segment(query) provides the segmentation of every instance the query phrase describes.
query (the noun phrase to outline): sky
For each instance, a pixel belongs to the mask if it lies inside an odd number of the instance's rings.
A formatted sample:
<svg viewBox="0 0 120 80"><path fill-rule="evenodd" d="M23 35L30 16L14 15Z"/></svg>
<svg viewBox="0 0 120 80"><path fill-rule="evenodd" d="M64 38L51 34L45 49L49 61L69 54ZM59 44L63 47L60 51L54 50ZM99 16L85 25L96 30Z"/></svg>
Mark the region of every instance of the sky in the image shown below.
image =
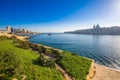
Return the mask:
<svg viewBox="0 0 120 80"><path fill-rule="evenodd" d="M25 28L33 31L46 32L56 32L73 31L79 29L83 29L92 28L94 24L98 24L102 27L119 26L120 26L120 0L0 0L0 28L3 28L7 26L11 26L15 28Z"/></svg>

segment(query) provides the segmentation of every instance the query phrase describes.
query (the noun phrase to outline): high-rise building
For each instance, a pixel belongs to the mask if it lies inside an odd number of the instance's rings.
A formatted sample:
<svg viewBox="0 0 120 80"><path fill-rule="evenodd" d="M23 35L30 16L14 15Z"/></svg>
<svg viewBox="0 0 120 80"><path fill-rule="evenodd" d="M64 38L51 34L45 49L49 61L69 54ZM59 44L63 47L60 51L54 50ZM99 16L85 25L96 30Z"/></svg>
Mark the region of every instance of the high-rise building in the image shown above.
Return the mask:
<svg viewBox="0 0 120 80"><path fill-rule="evenodd" d="M9 33L13 32L12 31L12 28L9 26L6 27L6 32Z"/></svg>

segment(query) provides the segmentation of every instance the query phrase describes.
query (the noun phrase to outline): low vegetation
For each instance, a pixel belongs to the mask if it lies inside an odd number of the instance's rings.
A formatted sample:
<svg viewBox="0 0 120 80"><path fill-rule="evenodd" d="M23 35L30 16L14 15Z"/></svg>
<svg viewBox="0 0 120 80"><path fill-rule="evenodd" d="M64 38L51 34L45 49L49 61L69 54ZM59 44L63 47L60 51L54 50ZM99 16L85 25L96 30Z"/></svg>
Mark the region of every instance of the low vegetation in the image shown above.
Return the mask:
<svg viewBox="0 0 120 80"><path fill-rule="evenodd" d="M43 46L39 46L36 44L30 44L30 48L32 48L32 50L37 51L40 53L45 53L46 52L46 48Z"/></svg>
<svg viewBox="0 0 120 80"><path fill-rule="evenodd" d="M22 67L21 59L14 54L13 52L7 51L1 51L0 49L0 76L1 74L0 79L5 80L9 79L10 80L12 78L17 77L19 79L23 77L20 75L22 75L24 71L23 70L23 65Z"/></svg>
<svg viewBox="0 0 120 80"><path fill-rule="evenodd" d="M6 40L11 39L6 36L0 36L0 41Z"/></svg>
<svg viewBox="0 0 120 80"><path fill-rule="evenodd" d="M68 74L76 80L86 80L86 77L89 72L89 69L92 61L85 58L79 56L75 54L68 52L65 51L61 52L58 50L53 48L49 48L41 45L34 44L27 42L18 40L15 36L10 37L12 38L4 37L0 37L0 79L3 80L10 80L11 78L15 78L19 80L25 78L25 80L63 80L63 76L57 71L56 71L55 67L55 63L59 64Z"/></svg>
<svg viewBox="0 0 120 80"><path fill-rule="evenodd" d="M40 63L37 62L38 57L39 59L39 54L38 54L35 52L29 49L25 49L17 47L16 46L20 43L14 43L13 40L9 39L10 38L6 39L5 38L4 36L4 40L2 36L2 41L0 41L0 57L1 55L0 59L2 59L0 63L0 80L11 80L11 78L15 78L19 80L23 80L21 79L26 78L25 80L63 80L63 78L61 74L57 71L54 69L56 68L46 67L43 66L38 64ZM4 55L9 55L8 59L5 58L5 60L3 58L6 56ZM6 65L7 65L8 66L8 70L6 67L2 67ZM24 72L19 72L19 68L22 71ZM9 69L13 71L14 72L9 71ZM12 68L14 67L14 69L10 69ZM3 53L8 52L5 54ZM2 61L3 59L4 61ZM19 62L20 60L20 64ZM12 58L14 59L11 59ZM13 61L10 61L11 60ZM15 65L17 66L14 66Z"/></svg>
<svg viewBox="0 0 120 80"><path fill-rule="evenodd" d="M41 54L40 54L39 58L37 60L39 64L45 67L55 68L55 61L53 59L49 58L46 57Z"/></svg>
<svg viewBox="0 0 120 80"><path fill-rule="evenodd" d="M29 42L27 41L18 41L18 44L15 46L26 50L30 49L29 44Z"/></svg>

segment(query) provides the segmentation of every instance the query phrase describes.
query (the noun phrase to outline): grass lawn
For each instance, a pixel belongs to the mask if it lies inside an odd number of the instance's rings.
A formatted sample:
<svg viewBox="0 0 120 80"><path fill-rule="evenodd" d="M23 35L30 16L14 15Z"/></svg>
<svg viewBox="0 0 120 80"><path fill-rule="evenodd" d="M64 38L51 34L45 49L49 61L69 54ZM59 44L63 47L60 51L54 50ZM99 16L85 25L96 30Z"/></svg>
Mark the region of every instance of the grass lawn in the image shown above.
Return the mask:
<svg viewBox="0 0 120 80"><path fill-rule="evenodd" d="M86 75L88 74L89 70L92 60L89 60L80 56L76 55L72 53L68 52L65 51L63 54L61 59L56 62L60 65L62 66L60 67L63 67L71 76L75 78L75 80L86 80Z"/></svg>
<svg viewBox="0 0 120 80"><path fill-rule="evenodd" d="M36 64L36 61L39 56L40 55L35 52L35 51L28 49L23 49L15 46L19 43L15 43L11 40L6 38L5 39L1 37L0 40L0 50L3 51L10 51L14 53L17 57L17 61L19 57L20 59L23 67L24 75L28 76L27 77L27 80L64 80L62 74L60 74L57 70L56 72L55 68L44 67L40 65L39 66L37 62ZM86 58L79 56L70 52L65 51L64 50L62 54L61 54L56 62L70 75L74 78L76 79L74 80L86 80L86 77L89 72L89 70L92 60L90 60ZM24 48L25 43L24 45L22 45Z"/></svg>
<svg viewBox="0 0 120 80"><path fill-rule="evenodd" d="M21 59L23 67L24 67L24 71L26 76L27 76L27 80L63 80L63 79L62 75L53 68L45 67L43 67L34 63L34 62L38 57L39 55L34 52L35 51L30 50L26 50L16 47L15 48L15 44L13 44L11 40L3 40L1 41L0 42L0 50L6 50L14 52L15 55L16 53L17 57L19 57Z"/></svg>

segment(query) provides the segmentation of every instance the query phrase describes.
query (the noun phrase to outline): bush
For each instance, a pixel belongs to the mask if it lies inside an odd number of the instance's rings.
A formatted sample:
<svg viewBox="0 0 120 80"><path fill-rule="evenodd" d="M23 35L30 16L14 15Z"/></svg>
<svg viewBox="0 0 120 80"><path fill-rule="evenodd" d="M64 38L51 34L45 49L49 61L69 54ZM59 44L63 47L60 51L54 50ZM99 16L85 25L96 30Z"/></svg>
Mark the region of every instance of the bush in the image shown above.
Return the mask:
<svg viewBox="0 0 120 80"><path fill-rule="evenodd" d="M55 67L55 63L54 60L53 60L49 58L45 58L41 53L39 57L37 60L39 64L45 67L55 68L53 67Z"/></svg>
<svg viewBox="0 0 120 80"><path fill-rule="evenodd" d="M47 48L45 52L45 54L52 54L52 49Z"/></svg>
<svg viewBox="0 0 120 80"><path fill-rule="evenodd" d="M52 49L52 53L58 57L61 57L62 56L60 52L58 50Z"/></svg>
<svg viewBox="0 0 120 80"><path fill-rule="evenodd" d="M41 53L45 53L46 52L46 48L44 46L40 46L36 45L35 49L36 48L35 50Z"/></svg>
<svg viewBox="0 0 120 80"><path fill-rule="evenodd" d="M29 42L25 41L19 41L18 45L16 46L23 49L27 49L26 50L30 48L29 46Z"/></svg>
<svg viewBox="0 0 120 80"><path fill-rule="evenodd" d="M15 40L18 38L15 36L11 36L10 39Z"/></svg>
<svg viewBox="0 0 120 80"><path fill-rule="evenodd" d="M3 40L8 40L10 38L6 36L0 36L0 41Z"/></svg>
<svg viewBox="0 0 120 80"><path fill-rule="evenodd" d="M43 46L41 46L41 53L45 53L46 52L46 48Z"/></svg>
<svg viewBox="0 0 120 80"><path fill-rule="evenodd" d="M16 44L20 42L19 38L18 40L16 36L11 36L10 39L11 40L13 41L13 44Z"/></svg>
<svg viewBox="0 0 120 80"><path fill-rule="evenodd" d="M23 73L22 69L23 71L21 64L22 64L20 59L13 53L9 51L0 51L0 79L3 80L10 80L11 78L15 78L20 79L21 78L21 74L23 74Z"/></svg>
<svg viewBox="0 0 120 80"><path fill-rule="evenodd" d="M36 51L37 50L36 46L37 48L37 45L32 43L30 43L30 48L33 48L31 49Z"/></svg>
<svg viewBox="0 0 120 80"><path fill-rule="evenodd" d="M41 53L45 53L46 52L46 48L43 46L39 46L36 44L32 44L31 42L30 47L31 48L33 48L31 49L37 51Z"/></svg>

